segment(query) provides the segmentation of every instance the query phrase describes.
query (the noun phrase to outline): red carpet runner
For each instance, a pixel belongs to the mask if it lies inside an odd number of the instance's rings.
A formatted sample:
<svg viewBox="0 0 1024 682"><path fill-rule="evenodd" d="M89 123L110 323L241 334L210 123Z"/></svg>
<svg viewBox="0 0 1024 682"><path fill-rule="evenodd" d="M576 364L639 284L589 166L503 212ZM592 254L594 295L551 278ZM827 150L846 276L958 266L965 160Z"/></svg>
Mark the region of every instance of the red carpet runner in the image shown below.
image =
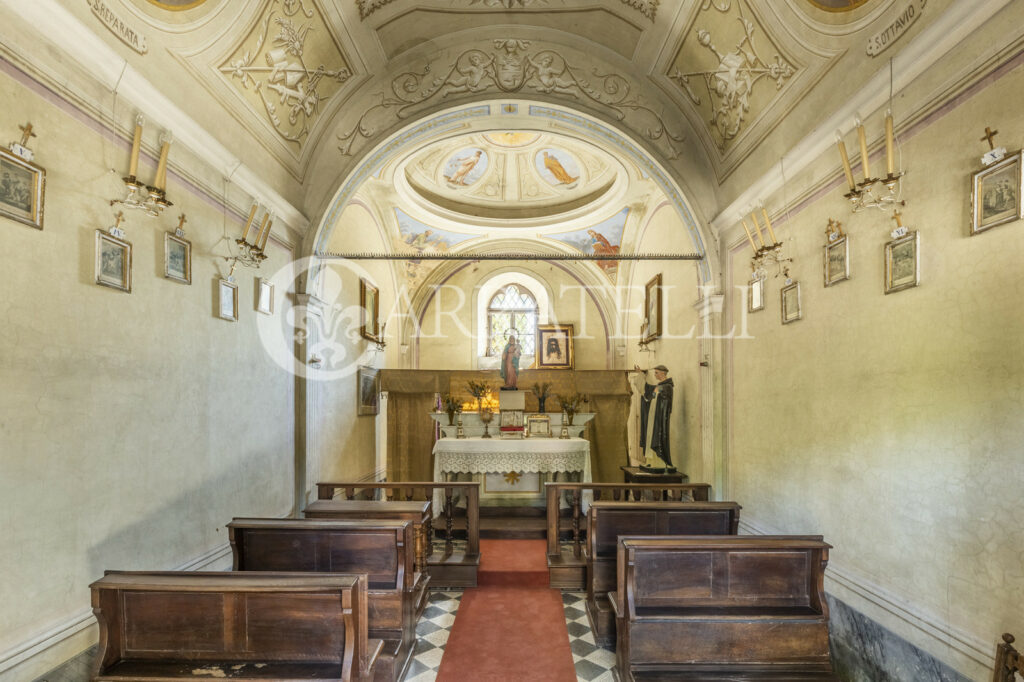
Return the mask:
<svg viewBox="0 0 1024 682"><path fill-rule="evenodd" d="M566 628L561 593L548 587L544 540L481 540L481 562L477 588L465 590L438 673L437 682L576 682L576 676Z"/></svg>

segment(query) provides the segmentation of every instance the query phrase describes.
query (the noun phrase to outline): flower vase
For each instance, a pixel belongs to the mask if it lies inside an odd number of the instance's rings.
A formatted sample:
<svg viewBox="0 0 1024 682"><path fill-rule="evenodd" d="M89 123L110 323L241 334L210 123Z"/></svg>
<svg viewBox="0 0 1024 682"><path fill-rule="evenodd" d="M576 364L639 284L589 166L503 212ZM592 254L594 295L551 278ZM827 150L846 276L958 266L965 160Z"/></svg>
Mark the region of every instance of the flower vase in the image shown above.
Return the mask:
<svg viewBox="0 0 1024 682"><path fill-rule="evenodd" d="M449 423L449 427L450 426L454 425L454 422L455 410L447 410L447 414Z"/></svg>
<svg viewBox="0 0 1024 682"><path fill-rule="evenodd" d="M538 407L539 407L538 411L541 413L545 412L546 397L538 397Z"/></svg>

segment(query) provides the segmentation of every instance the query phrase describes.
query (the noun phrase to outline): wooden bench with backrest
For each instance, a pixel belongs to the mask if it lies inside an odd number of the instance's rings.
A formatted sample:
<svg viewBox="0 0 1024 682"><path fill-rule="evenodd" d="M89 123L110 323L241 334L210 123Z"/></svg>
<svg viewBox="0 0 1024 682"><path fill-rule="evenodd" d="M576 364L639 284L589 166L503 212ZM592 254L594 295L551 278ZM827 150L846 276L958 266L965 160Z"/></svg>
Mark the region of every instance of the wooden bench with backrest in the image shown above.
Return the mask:
<svg viewBox="0 0 1024 682"><path fill-rule="evenodd" d="M992 682L1016 682L1018 673L1024 680L1024 658L1013 646L1015 639L1012 634L1004 633L1002 637L1002 643L998 644Z"/></svg>
<svg viewBox="0 0 1024 682"><path fill-rule="evenodd" d="M596 643L603 646L612 644L615 640L615 622L606 593L615 589L618 540L620 536L695 535L715 534L720 535L736 535L741 506L734 502L607 502L593 502L588 512L588 525L585 562L587 569L587 613Z"/></svg>
<svg viewBox="0 0 1024 682"><path fill-rule="evenodd" d="M416 605L427 601L429 576L414 571L415 536L412 523L407 521L356 521L235 518L228 526L235 571L272 571L346 573L362 573L368 576L368 624L370 637L383 640L383 649L376 666L376 679L381 682L396 682L402 678L410 663L416 639Z"/></svg>
<svg viewBox="0 0 1024 682"><path fill-rule="evenodd" d="M617 621L617 669L620 680L838 680L833 674L829 650L828 610L823 583L830 546L819 536L666 536L650 538L622 537L618 545L617 589L609 595Z"/></svg>
<svg viewBox="0 0 1024 682"><path fill-rule="evenodd" d="M310 680L344 682L370 682L382 643L367 636L367 577L363 575L272 573L178 572L109 572L91 585L93 609L100 626L99 648L91 679L95 681L154 681L219 677L244 682L275 680Z"/></svg>

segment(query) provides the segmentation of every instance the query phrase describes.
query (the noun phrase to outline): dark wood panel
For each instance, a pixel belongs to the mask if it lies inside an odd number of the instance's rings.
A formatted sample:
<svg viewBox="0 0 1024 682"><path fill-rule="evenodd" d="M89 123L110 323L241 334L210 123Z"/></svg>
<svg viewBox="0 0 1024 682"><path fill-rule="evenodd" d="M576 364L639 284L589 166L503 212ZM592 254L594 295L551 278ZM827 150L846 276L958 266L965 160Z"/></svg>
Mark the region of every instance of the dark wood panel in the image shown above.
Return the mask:
<svg viewBox="0 0 1024 682"><path fill-rule="evenodd" d="M212 652L224 650L226 645L224 617L224 594L214 594L140 591L123 594L122 600L126 655L143 656L177 651L196 652Z"/></svg>
<svg viewBox="0 0 1024 682"><path fill-rule="evenodd" d="M251 594L245 596L245 636L244 651L251 653L271 653L275 659L307 660L322 660L324 651L337 651L338 663L345 643L345 623L341 612L337 607L337 595L322 594L285 595L265 594Z"/></svg>

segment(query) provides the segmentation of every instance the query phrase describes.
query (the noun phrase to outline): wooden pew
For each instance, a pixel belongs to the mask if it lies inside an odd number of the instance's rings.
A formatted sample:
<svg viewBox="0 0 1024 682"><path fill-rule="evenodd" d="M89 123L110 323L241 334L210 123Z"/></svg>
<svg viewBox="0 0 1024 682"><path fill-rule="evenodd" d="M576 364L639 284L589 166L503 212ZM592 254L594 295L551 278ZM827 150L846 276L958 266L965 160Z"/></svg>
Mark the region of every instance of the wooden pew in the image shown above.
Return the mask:
<svg viewBox="0 0 1024 682"><path fill-rule="evenodd" d="M1015 640L1013 634L1006 633L1002 634L1002 643L998 644L992 682L1016 682L1016 674L1019 673L1024 679L1024 657L1012 646Z"/></svg>
<svg viewBox="0 0 1024 682"><path fill-rule="evenodd" d="M318 499L307 506L303 513L306 518L349 520L375 519L380 520L403 520L413 522L415 531L415 570L426 572L429 530L431 522L431 501L375 501Z"/></svg>
<svg viewBox="0 0 1024 682"><path fill-rule="evenodd" d="M617 619L617 670L620 680L834 680L829 650L828 611L823 584L830 546L819 536L667 536L650 538L623 537L618 544L617 588L609 597Z"/></svg>
<svg viewBox="0 0 1024 682"><path fill-rule="evenodd" d="M587 582L587 614L595 640L601 646L611 645L615 640L615 622L607 597L608 592L615 589L618 537L623 536L688 535L704 535L709 534L736 535L741 506L734 502L594 502L589 509L586 552Z"/></svg>
<svg viewBox="0 0 1024 682"><path fill-rule="evenodd" d="M407 521L356 521L236 518L228 526L234 560L233 567L235 571L275 571L367 574L368 580L368 619L369 637L383 640L383 650L377 662L375 678L378 682L397 682L402 679L411 661L416 639L415 631L419 607L427 602L429 577L414 570L413 558L415 543L413 524Z"/></svg>
<svg viewBox="0 0 1024 682"><path fill-rule="evenodd" d="M109 571L91 587L93 609L100 626L99 648L91 680L109 682L228 678L234 681L305 680L344 682L371 682L382 642L367 637L367 578L362 575L272 573L256 574L213 572L129 572Z"/></svg>
<svg viewBox="0 0 1024 682"><path fill-rule="evenodd" d="M667 501L709 501L712 487L706 483L650 484L555 482L545 482L547 526L547 561L551 589L581 590L586 588L586 562L581 553L586 532L586 518L582 505L583 494L590 493L594 501L629 501L644 502ZM564 549L560 544L563 535L568 535L572 546ZM565 497L569 508L561 510L561 501Z"/></svg>
<svg viewBox="0 0 1024 682"><path fill-rule="evenodd" d="M431 588L446 587L457 588L476 587L480 558L479 542L480 538L479 505L481 482L322 482L317 484L318 499L329 500L338 496L344 500L373 500L379 495L388 501L431 500L437 490L444 501L442 510L432 509L439 516L426 527L426 545L427 571L431 578ZM444 550L434 552L432 540L435 533L445 539ZM466 500L465 509L457 509L454 502L457 497ZM465 544L455 542L456 535L465 537Z"/></svg>

